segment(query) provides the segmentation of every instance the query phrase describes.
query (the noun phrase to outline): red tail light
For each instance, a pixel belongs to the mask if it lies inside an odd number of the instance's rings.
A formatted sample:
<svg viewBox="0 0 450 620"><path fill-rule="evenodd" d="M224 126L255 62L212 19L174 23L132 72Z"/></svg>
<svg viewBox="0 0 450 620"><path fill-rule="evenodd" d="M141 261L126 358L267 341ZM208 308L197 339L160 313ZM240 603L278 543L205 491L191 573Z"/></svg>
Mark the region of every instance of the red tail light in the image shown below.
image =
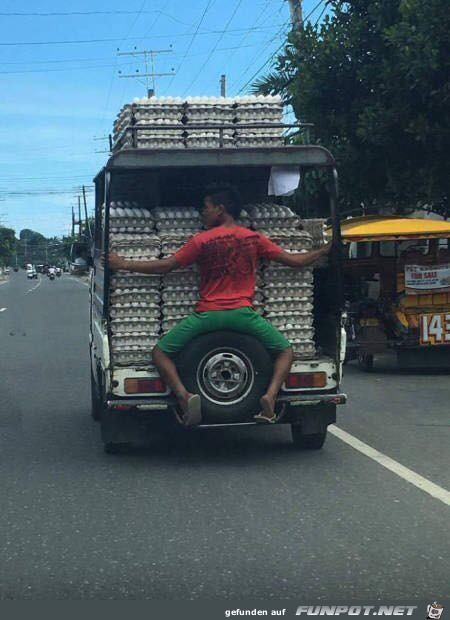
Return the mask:
<svg viewBox="0 0 450 620"><path fill-rule="evenodd" d="M286 383L286 388L290 389L313 388L320 388L325 387L326 383L327 377L325 372L314 372L310 373L293 373L289 374Z"/></svg>
<svg viewBox="0 0 450 620"><path fill-rule="evenodd" d="M129 394L144 393L166 393L166 387L162 379L158 378L126 378L124 382L124 387L125 393Z"/></svg>

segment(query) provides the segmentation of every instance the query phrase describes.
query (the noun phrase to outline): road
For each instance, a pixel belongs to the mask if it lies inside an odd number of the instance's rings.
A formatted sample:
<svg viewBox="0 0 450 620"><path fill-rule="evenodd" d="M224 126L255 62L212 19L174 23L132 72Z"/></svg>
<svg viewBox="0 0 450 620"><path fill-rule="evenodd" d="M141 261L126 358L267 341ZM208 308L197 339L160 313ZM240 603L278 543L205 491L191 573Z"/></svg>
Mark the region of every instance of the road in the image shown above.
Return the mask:
<svg viewBox="0 0 450 620"><path fill-rule="evenodd" d="M346 603L357 600L409 601L421 598L431 601L449 595L449 508L445 503L331 434L322 452L298 453L291 448L288 427L235 429L190 434L176 442L160 439L151 448L118 456L104 455L97 425L89 418L88 287L66 275L55 281L28 282L21 271L0 287L0 430L1 434L0 599L171 599L247 597L262 599L292 598L310 604L326 600ZM349 365L343 386L349 395L349 405L340 409L338 427L440 487L449 488L449 375L403 373L385 363L370 376Z"/></svg>

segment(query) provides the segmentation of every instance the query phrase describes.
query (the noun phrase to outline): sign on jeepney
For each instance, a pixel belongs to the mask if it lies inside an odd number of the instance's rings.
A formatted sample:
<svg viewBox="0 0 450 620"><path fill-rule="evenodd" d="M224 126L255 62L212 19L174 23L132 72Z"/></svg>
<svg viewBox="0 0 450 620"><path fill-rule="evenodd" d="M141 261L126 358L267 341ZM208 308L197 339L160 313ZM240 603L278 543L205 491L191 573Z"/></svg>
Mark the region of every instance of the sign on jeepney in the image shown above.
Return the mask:
<svg viewBox="0 0 450 620"><path fill-rule="evenodd" d="M405 292L408 294L415 294L426 291L439 292L450 292L450 264L431 266L421 265L405 265Z"/></svg>

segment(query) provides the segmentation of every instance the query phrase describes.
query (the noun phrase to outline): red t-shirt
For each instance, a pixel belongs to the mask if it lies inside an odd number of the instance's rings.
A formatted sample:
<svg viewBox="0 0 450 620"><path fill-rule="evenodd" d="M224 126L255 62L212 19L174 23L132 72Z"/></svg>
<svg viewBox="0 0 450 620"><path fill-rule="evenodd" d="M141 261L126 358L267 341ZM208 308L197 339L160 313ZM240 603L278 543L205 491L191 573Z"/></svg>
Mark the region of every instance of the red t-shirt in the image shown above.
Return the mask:
<svg viewBox="0 0 450 620"><path fill-rule="evenodd" d="M243 227L236 226L231 228L219 226L193 236L175 255L177 262L184 267L197 261L200 272L200 299L196 306L196 311L221 310L252 306L252 299L255 287L257 259L262 258L274 259L283 249L260 233Z"/></svg>

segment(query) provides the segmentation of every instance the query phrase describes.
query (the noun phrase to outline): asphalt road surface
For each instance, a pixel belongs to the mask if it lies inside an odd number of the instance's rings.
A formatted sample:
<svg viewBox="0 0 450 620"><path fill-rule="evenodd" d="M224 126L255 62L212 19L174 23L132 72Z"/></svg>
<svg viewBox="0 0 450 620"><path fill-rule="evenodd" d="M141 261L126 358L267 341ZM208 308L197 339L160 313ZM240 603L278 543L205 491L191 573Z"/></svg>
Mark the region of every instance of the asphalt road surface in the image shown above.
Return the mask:
<svg viewBox="0 0 450 620"><path fill-rule="evenodd" d="M222 598L295 599L302 603L388 600L404 602L422 598L431 601L449 596L449 508L442 493L449 488L449 375L400 372L387 360L371 375L348 365L344 385L349 397L348 406L340 408L338 426L370 448L367 455L331 433L322 451L299 454L292 449L288 427L232 429L188 434L180 440L160 439L149 448L114 457L103 453L98 426L89 418L88 287L65 274L60 280L27 281L22 270L0 287L0 431L1 435L0 590L1 599L201 599ZM391 458L391 470L372 457L370 447ZM410 482L399 465L426 479L424 486Z"/></svg>

